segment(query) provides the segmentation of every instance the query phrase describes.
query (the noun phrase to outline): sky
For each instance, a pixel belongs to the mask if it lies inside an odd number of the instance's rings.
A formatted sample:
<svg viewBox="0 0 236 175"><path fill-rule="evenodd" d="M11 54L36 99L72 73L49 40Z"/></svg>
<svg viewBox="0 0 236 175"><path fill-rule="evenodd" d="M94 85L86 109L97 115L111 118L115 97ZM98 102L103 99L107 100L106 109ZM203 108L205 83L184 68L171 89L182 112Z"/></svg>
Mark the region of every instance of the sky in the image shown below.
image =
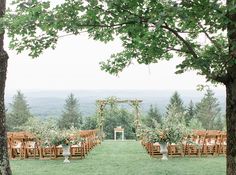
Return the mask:
<svg viewBox="0 0 236 175"><path fill-rule="evenodd" d="M76 90L85 89L89 90L106 89L136 89L141 90L146 89L161 90L166 89L175 90L196 89L197 84L205 84L205 78L195 74L197 73L192 71L179 75L174 74L176 65L181 60L177 57L170 61L162 61L156 64L148 65L150 66L134 64L126 69L117 77L100 70L99 62L108 59L112 53L116 53L122 50L121 42L118 39L113 42L106 44L89 39L85 33L79 36L70 36L61 38L55 50L47 49L40 57L33 59L27 56L27 52L17 55L15 51L7 49L10 57L8 66L8 70L6 86L6 91L27 90ZM213 89L224 90L224 86L219 86L217 87L213 87ZM6 46L7 48L8 39L6 39Z"/></svg>

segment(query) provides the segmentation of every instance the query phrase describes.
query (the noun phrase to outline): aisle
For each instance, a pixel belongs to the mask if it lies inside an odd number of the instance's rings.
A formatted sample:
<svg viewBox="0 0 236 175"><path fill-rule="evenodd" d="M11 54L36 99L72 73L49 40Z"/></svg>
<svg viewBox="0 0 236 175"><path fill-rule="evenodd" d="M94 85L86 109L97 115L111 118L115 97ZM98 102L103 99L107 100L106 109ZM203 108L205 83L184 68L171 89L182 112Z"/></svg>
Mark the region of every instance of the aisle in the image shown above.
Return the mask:
<svg viewBox="0 0 236 175"><path fill-rule="evenodd" d="M142 172L143 172L144 167L143 166L143 161L146 160L150 161L150 158L146 153L142 146L141 145L138 141L104 141L101 146L95 149L93 153L90 154L91 159L95 159L98 163L99 161L99 166L103 166L104 168L104 172L102 173L113 174L120 174L117 172L121 172L124 174L136 174Z"/></svg>

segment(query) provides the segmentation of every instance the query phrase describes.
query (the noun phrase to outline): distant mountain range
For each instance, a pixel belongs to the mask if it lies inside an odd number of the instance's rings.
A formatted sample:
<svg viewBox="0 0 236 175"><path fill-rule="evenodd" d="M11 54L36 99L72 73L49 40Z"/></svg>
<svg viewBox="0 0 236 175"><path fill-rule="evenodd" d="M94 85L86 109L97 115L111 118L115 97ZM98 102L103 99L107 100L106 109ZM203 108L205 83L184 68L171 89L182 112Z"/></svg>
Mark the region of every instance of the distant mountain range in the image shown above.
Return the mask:
<svg viewBox="0 0 236 175"><path fill-rule="evenodd" d="M64 106L65 100L70 93L72 93L78 98L80 106L81 111L84 116L88 116L94 114L96 110L96 100L110 97L114 96L120 99L138 99L143 100L141 108L143 113L147 112L151 104L157 106L162 113L165 112L165 108L168 103L170 98L175 91L169 90L85 90L63 91L35 91L22 91L24 94L33 114L40 117L44 118L49 117L58 117L60 116ZM202 92L191 90L182 90L177 92L179 92L183 100L185 105L188 105L191 99L195 103L200 101L204 94L204 92ZM225 91L215 91L215 95L218 99L223 112L225 109ZM8 109L9 103L11 103L14 93L6 93L6 105ZM128 105L120 105L125 108L129 108Z"/></svg>

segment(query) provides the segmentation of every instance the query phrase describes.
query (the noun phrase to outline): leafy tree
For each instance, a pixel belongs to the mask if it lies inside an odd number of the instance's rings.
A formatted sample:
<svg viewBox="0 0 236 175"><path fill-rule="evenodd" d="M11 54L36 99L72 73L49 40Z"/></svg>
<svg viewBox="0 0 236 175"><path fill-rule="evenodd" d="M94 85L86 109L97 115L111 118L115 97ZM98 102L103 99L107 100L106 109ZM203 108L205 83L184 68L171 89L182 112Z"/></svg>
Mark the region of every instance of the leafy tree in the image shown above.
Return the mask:
<svg viewBox="0 0 236 175"><path fill-rule="evenodd" d="M188 126L190 122L195 116L196 111L195 110L195 106L192 100L191 100L187 109L186 110L185 121Z"/></svg>
<svg viewBox="0 0 236 175"><path fill-rule="evenodd" d="M226 112L227 132L227 175L234 175L236 171L236 119L236 90L236 29L235 31L236 23L235 0L229 0L225 1L219 0L212 1L200 0L178 1L174 0L162 1L128 0L115 1L99 0L84 1L78 0L68 0L52 9L49 2L39 1L28 1L16 1L15 12L8 14L2 22L5 26L11 39L10 46L20 52L24 50L29 50L31 56L36 57L46 48L50 47L54 48L60 36L60 31L76 35L87 30L91 38L105 42L111 41L117 36L121 39L124 48L122 52L112 55L110 60L102 63L102 69L112 74L116 74L131 64L134 60L141 64L148 64L155 63L163 59L170 60L175 53L183 58L181 63L177 66L177 73L181 73L188 70L196 70L200 75L204 75L209 82L225 84L226 90L226 100L227 108ZM2 93L1 99L3 99L3 95L5 84L6 63L7 57L5 56L1 65L5 66L1 75L3 75ZM5 0L1 0L2 10L0 16L4 15L5 4ZM207 42L203 43L199 36L205 36ZM4 119L4 113L0 116ZM1 132L2 136L4 136L4 132Z"/></svg>
<svg viewBox="0 0 236 175"><path fill-rule="evenodd" d="M17 93L13 98L13 102L14 103L10 104L10 111L7 115L7 127L8 131L14 131L19 130L19 127L25 124L32 116L32 115L30 112L29 105L28 105L23 93L20 92L22 91L17 91Z"/></svg>
<svg viewBox="0 0 236 175"><path fill-rule="evenodd" d="M116 126L122 126L120 127L124 128L124 135L126 139L134 139L135 137L134 128L133 123L134 125L134 116L124 109L121 109L116 105L115 104L110 107L112 108L106 108L105 112L104 131L107 139L113 139L114 137L114 128L118 127Z"/></svg>
<svg viewBox="0 0 236 175"><path fill-rule="evenodd" d="M59 128L61 128L68 129L72 127L79 128L82 126L82 116L79 110L79 106L78 101L74 96L73 94L70 94L66 100L64 110L62 115L58 122L59 124Z"/></svg>
<svg viewBox="0 0 236 175"><path fill-rule="evenodd" d="M90 117L85 117L84 120L82 128L84 130L96 129L97 127L97 120L95 116L88 116Z"/></svg>
<svg viewBox="0 0 236 175"><path fill-rule="evenodd" d="M155 106L154 108L153 105L151 105L146 117L144 121L146 126L152 128L156 127L155 126L153 121L154 119L157 123L161 123L162 121L162 117L157 107Z"/></svg>
<svg viewBox="0 0 236 175"><path fill-rule="evenodd" d="M219 106L219 104L217 98L214 97L214 94L212 90L208 89L207 90L202 100L197 104L196 105L196 116L202 123L203 128L208 129L214 129L214 125L217 118L221 116L221 110Z"/></svg>

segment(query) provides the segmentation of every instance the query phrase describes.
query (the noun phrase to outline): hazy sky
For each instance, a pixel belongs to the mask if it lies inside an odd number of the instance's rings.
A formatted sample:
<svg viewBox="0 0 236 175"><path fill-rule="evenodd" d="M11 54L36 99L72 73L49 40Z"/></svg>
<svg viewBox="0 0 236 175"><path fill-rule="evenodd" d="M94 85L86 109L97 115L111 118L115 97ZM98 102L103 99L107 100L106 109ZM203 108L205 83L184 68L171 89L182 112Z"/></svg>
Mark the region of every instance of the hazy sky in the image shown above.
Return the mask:
<svg viewBox="0 0 236 175"><path fill-rule="evenodd" d="M108 59L111 54L122 50L121 44L119 40L106 44L96 41L87 38L86 33L81 36L73 36L61 38L55 50L47 49L39 58L33 59L29 58L26 53L18 55L13 50L8 50L9 55L10 57L9 62L7 82L6 86L8 91L14 91L19 89L24 90L30 89L39 90L64 90L87 89L167 89L171 89L175 90L182 89L195 89L198 84L205 84L205 79L193 72L189 72L179 75L174 75L175 67L178 62L178 58L168 62L167 61L163 61L157 64L153 64L149 66L135 64L126 69L116 77L100 70L99 62L103 60ZM217 89L224 89L224 86L218 86Z"/></svg>

